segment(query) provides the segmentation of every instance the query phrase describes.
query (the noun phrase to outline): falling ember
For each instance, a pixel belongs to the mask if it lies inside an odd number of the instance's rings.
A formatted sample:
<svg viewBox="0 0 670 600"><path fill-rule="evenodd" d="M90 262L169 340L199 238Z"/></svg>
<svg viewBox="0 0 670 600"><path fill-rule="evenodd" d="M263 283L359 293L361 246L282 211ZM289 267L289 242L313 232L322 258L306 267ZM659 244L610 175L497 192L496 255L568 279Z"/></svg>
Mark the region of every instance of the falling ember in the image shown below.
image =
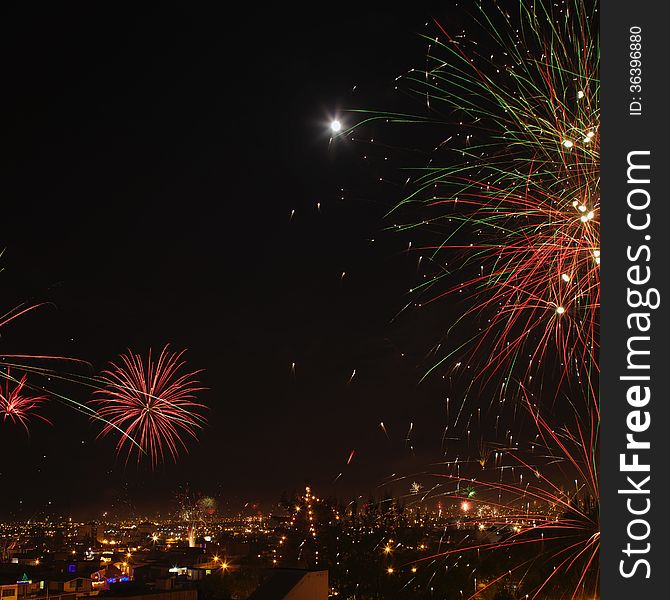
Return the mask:
<svg viewBox="0 0 670 600"><path fill-rule="evenodd" d="M352 450L350 454L346 464L349 465L351 462L355 454L355 450L356 449Z"/></svg>
<svg viewBox="0 0 670 600"><path fill-rule="evenodd" d="M387 438L390 442L390 438L387 431L383 421L379 423L379 425L380 427L385 434Z"/></svg>

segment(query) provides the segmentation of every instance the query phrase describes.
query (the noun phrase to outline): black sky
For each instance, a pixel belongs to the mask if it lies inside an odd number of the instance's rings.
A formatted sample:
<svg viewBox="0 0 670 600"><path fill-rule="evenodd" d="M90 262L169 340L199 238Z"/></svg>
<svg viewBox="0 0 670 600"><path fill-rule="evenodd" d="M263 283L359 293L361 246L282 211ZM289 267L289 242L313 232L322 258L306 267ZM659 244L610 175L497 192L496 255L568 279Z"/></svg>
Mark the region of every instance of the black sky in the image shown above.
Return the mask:
<svg viewBox="0 0 670 600"><path fill-rule="evenodd" d="M96 440L96 425L65 407L49 406L51 426L35 422L30 435L0 422L3 450L1 515L83 512L91 514L110 509L124 486L137 507L168 509L175 488L184 482L235 507L247 501L270 503L310 479L325 493L369 493L393 473L423 468L438 456L446 389L438 383L418 385L424 355L438 336L433 317L394 316L408 301L406 293L416 278L416 257L404 253L409 238L386 232L384 214L402 195L403 174L383 162L385 149L340 139L329 145L328 121L337 113L347 122L346 108L396 109L419 101L398 99L394 77L425 61L427 22L432 15L453 20L448 11L435 14L428 5L398 12L339 6L304 12L284 5L271 9L254 6L232 13L189 7L33 8L18 10L3 9L2 210L2 309L25 300L52 303L3 329L0 352L56 353L86 359L96 371L128 347L142 352L169 343L176 349L187 348L190 366L205 369L203 400L211 407L210 424L188 456L153 473L114 459L114 440ZM72 387L71 396L85 402L87 391ZM411 444L404 441L410 423L414 423ZM385 421L391 442L378 427Z"/></svg>

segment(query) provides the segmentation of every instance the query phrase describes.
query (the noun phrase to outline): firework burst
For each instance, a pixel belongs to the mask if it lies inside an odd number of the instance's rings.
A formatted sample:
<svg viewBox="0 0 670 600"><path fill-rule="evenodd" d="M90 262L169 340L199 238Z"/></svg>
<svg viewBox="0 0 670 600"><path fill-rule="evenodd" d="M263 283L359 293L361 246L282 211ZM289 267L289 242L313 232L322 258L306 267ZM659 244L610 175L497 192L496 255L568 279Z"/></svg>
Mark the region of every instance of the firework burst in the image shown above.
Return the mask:
<svg viewBox="0 0 670 600"><path fill-rule="evenodd" d="M32 395L28 394L27 377L25 374L18 380L12 377L9 370L1 374L5 379L5 385L4 389L0 389L0 414L2 414L3 421L10 421L15 424L19 424L29 433L28 425L31 419L35 417L45 422L50 423L47 419L38 412L42 405L47 401L47 397L43 395Z"/></svg>
<svg viewBox="0 0 670 600"><path fill-rule="evenodd" d="M438 37L431 37L426 69L410 71L404 78L413 92L424 97L432 116L426 119L396 114L373 115L369 120L382 119L388 122L429 122L434 131L442 127L448 132L432 153L431 161L414 180L414 191L396 207L396 231L422 229L431 241L413 247L432 266L412 292L421 307L451 295L471 301L459 321L477 322L480 332L439 359L433 369L445 366L467 346L472 351L463 364L476 363L487 379L500 372L507 383L539 375L548 361L550 370L560 366L563 378L579 385L596 371L599 333L600 246L599 227L600 194L599 165L599 53L597 8L579 0L572 0L562 4L519 2L517 15L511 15L497 3L477 5L472 31L450 33L437 22ZM447 334L452 349L458 336L453 326ZM555 361L546 349L560 349ZM460 273L460 281L454 283L454 270Z"/></svg>
<svg viewBox="0 0 670 600"><path fill-rule="evenodd" d="M196 401L196 393L203 390L196 378L197 372L183 372L184 362L182 358L184 352L171 352L166 345L155 360L150 350L146 361L138 354L129 351L121 356L119 363L111 363L110 368L102 372L99 379L105 387L95 391L93 402L97 409L97 416L105 422L100 437L118 431L123 432L117 444L117 453L126 453L126 464L135 452L138 464L145 455L154 467L164 460L166 452L176 461L181 450L186 450L186 438L197 439L197 433L206 422L201 412L207 407Z"/></svg>

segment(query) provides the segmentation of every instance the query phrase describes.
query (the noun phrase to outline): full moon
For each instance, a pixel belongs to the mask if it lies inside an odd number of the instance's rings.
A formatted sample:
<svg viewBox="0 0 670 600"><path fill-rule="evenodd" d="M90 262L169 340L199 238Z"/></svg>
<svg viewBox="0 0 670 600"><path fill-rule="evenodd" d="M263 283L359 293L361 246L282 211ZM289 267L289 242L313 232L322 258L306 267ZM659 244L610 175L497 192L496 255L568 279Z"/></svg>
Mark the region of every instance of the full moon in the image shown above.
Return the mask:
<svg viewBox="0 0 670 600"><path fill-rule="evenodd" d="M338 120L333 120L330 125L331 131L335 133L336 133L340 131L342 126L340 121Z"/></svg>

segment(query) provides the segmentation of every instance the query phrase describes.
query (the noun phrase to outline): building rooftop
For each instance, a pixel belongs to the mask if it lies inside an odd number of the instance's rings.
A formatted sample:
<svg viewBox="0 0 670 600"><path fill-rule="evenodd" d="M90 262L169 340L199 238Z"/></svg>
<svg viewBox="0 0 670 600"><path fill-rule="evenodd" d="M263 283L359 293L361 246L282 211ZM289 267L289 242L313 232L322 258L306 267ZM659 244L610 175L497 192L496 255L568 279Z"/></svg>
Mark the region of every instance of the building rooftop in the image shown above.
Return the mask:
<svg viewBox="0 0 670 600"><path fill-rule="evenodd" d="M269 578L250 596L248 600L281 600L287 596L303 579L311 573L320 572L300 569L273 569Z"/></svg>

